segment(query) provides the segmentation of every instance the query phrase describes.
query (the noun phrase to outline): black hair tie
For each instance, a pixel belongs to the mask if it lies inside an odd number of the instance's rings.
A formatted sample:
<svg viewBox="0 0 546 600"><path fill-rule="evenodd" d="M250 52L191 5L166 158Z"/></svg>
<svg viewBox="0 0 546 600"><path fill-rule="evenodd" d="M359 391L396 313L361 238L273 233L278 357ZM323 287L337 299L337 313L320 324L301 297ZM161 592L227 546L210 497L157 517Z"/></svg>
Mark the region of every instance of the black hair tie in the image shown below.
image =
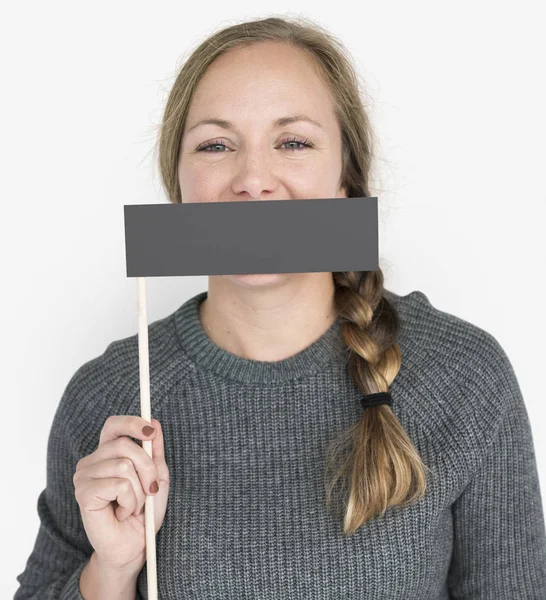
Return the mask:
<svg viewBox="0 0 546 600"><path fill-rule="evenodd" d="M381 392L365 395L361 399L361 403L364 409L373 406L384 404L392 406L392 398L389 392Z"/></svg>

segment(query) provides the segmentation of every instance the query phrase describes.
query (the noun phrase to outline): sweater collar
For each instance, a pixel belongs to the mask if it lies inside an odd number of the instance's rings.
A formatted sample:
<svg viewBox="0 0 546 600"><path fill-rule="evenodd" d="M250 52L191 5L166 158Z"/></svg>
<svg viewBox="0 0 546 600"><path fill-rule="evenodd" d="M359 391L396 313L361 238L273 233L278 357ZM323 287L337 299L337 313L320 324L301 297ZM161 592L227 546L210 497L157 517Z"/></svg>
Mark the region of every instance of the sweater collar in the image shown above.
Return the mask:
<svg viewBox="0 0 546 600"><path fill-rule="evenodd" d="M252 383L270 383L296 379L316 374L338 365L345 364L347 359L347 347L340 335L342 322L339 317L316 341L295 355L279 361L260 361L243 358L217 346L206 334L199 316L199 304L208 297L208 290L197 294L182 304L174 313L174 321L177 335L183 349L197 367L213 372L223 377L241 382Z"/></svg>

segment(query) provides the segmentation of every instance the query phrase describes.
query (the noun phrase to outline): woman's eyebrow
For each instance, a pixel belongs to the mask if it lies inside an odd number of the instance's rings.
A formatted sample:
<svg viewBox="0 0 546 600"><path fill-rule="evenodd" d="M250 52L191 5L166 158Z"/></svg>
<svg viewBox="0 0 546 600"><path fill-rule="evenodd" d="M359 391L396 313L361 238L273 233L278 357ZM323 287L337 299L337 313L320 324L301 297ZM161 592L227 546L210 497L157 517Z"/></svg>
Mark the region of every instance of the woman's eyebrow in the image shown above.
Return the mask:
<svg viewBox="0 0 546 600"><path fill-rule="evenodd" d="M317 126L322 129L324 129L319 122L305 115L294 115L279 118L273 122L273 126L277 128L299 121L307 121ZM201 125L208 124L214 124L226 129L234 129L234 124L231 122L226 120L215 118L206 118L199 121L191 127L187 129L187 133Z"/></svg>

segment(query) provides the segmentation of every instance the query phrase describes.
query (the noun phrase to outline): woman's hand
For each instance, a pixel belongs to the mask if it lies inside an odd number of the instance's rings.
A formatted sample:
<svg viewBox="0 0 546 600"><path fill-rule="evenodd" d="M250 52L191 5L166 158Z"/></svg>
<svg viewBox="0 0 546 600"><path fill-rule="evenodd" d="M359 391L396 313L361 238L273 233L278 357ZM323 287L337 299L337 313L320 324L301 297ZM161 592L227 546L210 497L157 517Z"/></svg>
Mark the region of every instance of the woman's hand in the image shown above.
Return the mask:
<svg viewBox="0 0 546 600"><path fill-rule="evenodd" d="M155 534L159 531L165 517L170 481L168 467L165 461L163 436L160 422L152 418L151 423L138 416L116 415L108 418L104 423L97 450L78 461L73 479L76 497L87 536L96 553L98 563L106 569L132 570L139 573L146 559L144 507L146 494L154 494ZM129 438L152 440L152 459L143 448ZM144 434L142 429L151 425L155 431L149 435ZM159 485L155 492L149 488L155 484Z"/></svg>

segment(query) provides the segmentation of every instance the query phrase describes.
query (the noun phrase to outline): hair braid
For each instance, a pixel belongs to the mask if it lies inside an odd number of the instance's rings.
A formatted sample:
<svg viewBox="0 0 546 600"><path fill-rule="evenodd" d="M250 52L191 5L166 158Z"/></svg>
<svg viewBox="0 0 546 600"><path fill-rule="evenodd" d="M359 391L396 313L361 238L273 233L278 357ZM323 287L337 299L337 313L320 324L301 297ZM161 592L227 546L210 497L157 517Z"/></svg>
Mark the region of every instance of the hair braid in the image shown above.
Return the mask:
<svg viewBox="0 0 546 600"><path fill-rule="evenodd" d="M364 409L361 419L332 441L327 448L327 471L341 463L326 487L328 505L331 504L333 490L338 480L349 486L348 498L346 486L342 504L346 509L343 524L343 534L350 534L370 519L383 515L389 506L404 505L423 496L426 488L425 468L416 450L390 407L385 404ZM342 336L350 351L348 363L353 382L364 395L388 391L401 366L401 352L396 341L399 330L399 319L393 306L383 294L383 272L379 269L375 271L334 273L336 308L343 321Z"/></svg>

